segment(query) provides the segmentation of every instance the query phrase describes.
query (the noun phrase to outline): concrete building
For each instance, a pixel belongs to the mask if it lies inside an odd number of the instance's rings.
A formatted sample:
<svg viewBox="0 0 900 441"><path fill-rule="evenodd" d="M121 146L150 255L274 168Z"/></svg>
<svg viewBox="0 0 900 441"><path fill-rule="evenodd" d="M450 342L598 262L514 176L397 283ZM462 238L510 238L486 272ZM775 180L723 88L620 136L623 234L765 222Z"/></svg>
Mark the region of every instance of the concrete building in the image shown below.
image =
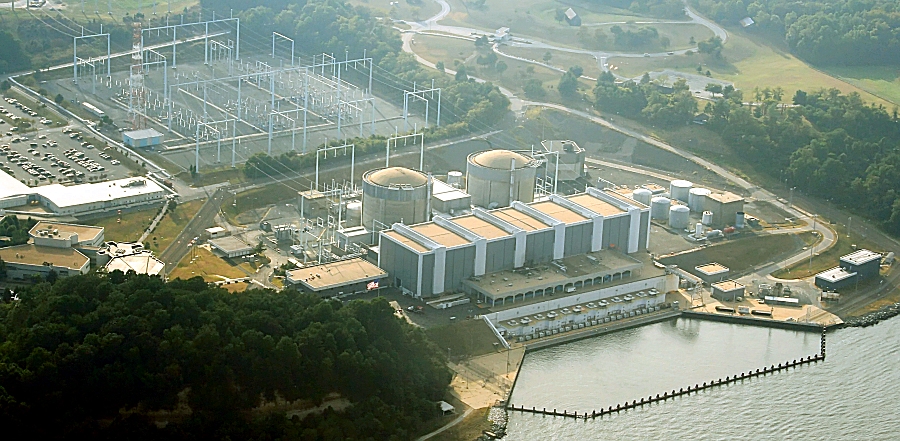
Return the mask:
<svg viewBox="0 0 900 441"><path fill-rule="evenodd" d="M130 147L148 147L161 144L164 139L164 134L152 128L148 128L146 129L123 132L123 143Z"/></svg>
<svg viewBox="0 0 900 441"><path fill-rule="evenodd" d="M0 258L4 263L8 279L13 280L26 280L35 275L45 278L49 275L50 271L55 271L61 277L88 273L90 266L90 259L79 251L72 248L41 246L30 244L0 248Z"/></svg>
<svg viewBox="0 0 900 441"><path fill-rule="evenodd" d="M582 21L580 16L578 16L576 12L570 7L564 12L566 22L571 26L581 26Z"/></svg>
<svg viewBox="0 0 900 441"><path fill-rule="evenodd" d="M490 209L510 206L513 201L528 202L533 202L536 177L536 170L540 162L524 154L506 150L489 150L470 154L467 159L466 192L472 196L472 205Z"/></svg>
<svg viewBox="0 0 900 441"><path fill-rule="evenodd" d="M584 160L585 162L585 150L579 147L574 141L566 140L544 140L541 144L545 152L550 153L559 152L555 154L547 155L548 162L547 167L547 174L552 175L558 171L558 181L573 181L578 179L584 177L585 173Z"/></svg>
<svg viewBox="0 0 900 441"><path fill-rule="evenodd" d="M138 253L114 257L104 266L107 273L118 270L126 273L133 271L138 274L145 274L155 276L162 274L165 267L164 263L154 256L148 251Z"/></svg>
<svg viewBox="0 0 900 441"><path fill-rule="evenodd" d="M697 275L706 283L710 283L724 281L730 270L729 268L718 263L713 262L697 266L694 268Z"/></svg>
<svg viewBox="0 0 900 441"><path fill-rule="evenodd" d="M217 226L205 229L205 234L207 238L213 239L229 235L228 230L222 227Z"/></svg>
<svg viewBox="0 0 900 441"><path fill-rule="evenodd" d="M59 184L53 184L31 188L4 172L0 172L0 209L10 209L34 203L43 204L50 212L60 215L80 215L161 202L165 200L166 192L162 187L151 180L143 178L131 178L95 183L90 183L67 186Z"/></svg>
<svg viewBox="0 0 900 441"><path fill-rule="evenodd" d="M734 301L739 297L743 297L745 294L745 286L733 280L726 280L719 282L711 284L712 292L712 297L725 301Z"/></svg>
<svg viewBox="0 0 900 441"><path fill-rule="evenodd" d="M208 242L213 251L215 251L227 258L232 258L245 256L253 253L253 247L236 237L229 236L216 239L211 239Z"/></svg>
<svg viewBox="0 0 900 441"><path fill-rule="evenodd" d="M432 207L432 211L452 215L460 214L471 211L472 201L471 195L449 184L438 180L433 180Z"/></svg>
<svg viewBox="0 0 900 441"><path fill-rule="evenodd" d="M842 256L839 261L839 266L820 273L815 276L815 285L823 290L832 291L837 291L856 284L861 280L879 276L880 270L881 254L865 249L861 249L852 253Z"/></svg>
<svg viewBox="0 0 900 441"><path fill-rule="evenodd" d="M734 225L736 218L736 213L744 211L744 198L733 193L727 192L722 193L712 192L705 195L703 202L703 210L712 212L712 219L709 226L712 228L723 228L727 226Z"/></svg>
<svg viewBox="0 0 900 441"><path fill-rule="evenodd" d="M390 229L379 234L379 266L391 274L393 284L417 297L428 298L462 290L466 279L496 272L545 264L573 256L609 249L630 253L646 250L649 242L649 208L615 192L589 188L588 192L567 197L552 195L548 200L531 203L513 202L511 207L489 210L474 208L472 214L458 217L436 216L432 222L414 225L394 224Z"/></svg>
<svg viewBox="0 0 900 441"><path fill-rule="evenodd" d="M29 232L33 245L60 248L69 248L102 247L104 243L104 228L101 227L43 221L39 221Z"/></svg>
<svg viewBox="0 0 900 441"><path fill-rule="evenodd" d="M370 282L376 282L379 287L388 282L387 273L380 268L365 260L358 258L352 258L288 271L286 275L286 281L301 288L305 291L313 292L322 296L327 297L365 292L375 287Z"/></svg>

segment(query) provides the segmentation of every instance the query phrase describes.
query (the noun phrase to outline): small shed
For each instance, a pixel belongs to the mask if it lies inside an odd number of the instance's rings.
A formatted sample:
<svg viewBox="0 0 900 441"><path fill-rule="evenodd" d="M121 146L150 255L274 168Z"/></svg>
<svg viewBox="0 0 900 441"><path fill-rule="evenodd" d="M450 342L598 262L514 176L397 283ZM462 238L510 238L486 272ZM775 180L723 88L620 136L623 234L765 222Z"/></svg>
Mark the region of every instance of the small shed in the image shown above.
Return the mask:
<svg viewBox="0 0 900 441"><path fill-rule="evenodd" d="M128 146L133 147L148 147L161 144L163 141L164 135L153 128L123 132L123 143Z"/></svg>
<svg viewBox="0 0 900 441"><path fill-rule="evenodd" d="M581 19L574 10L570 6L565 12L565 19L567 23L571 26L581 26Z"/></svg>
<svg viewBox="0 0 900 441"><path fill-rule="evenodd" d="M205 229L206 234L208 238L213 239L226 236L228 235L228 230L222 227L217 226Z"/></svg>
<svg viewBox="0 0 900 441"><path fill-rule="evenodd" d="M245 242L235 237L230 236L217 239L213 239L208 242L212 249L227 258L231 258L240 257L253 254L253 248Z"/></svg>
<svg viewBox="0 0 900 441"><path fill-rule="evenodd" d="M712 297L721 300L734 301L739 297L743 297L745 293L745 286L733 280L728 280L716 283L711 285L712 289Z"/></svg>
<svg viewBox="0 0 900 441"><path fill-rule="evenodd" d="M437 403L441 406L440 407L442 414L443 415L453 414L455 411L455 407L452 405L444 401L440 401Z"/></svg>

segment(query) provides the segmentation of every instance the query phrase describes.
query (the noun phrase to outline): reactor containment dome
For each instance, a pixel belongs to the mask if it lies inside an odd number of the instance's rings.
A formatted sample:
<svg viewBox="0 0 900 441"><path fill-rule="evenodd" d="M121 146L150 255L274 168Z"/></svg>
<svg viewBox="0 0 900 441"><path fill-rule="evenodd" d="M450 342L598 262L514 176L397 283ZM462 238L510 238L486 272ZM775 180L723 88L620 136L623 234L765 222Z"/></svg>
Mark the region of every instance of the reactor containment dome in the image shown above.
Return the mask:
<svg viewBox="0 0 900 441"><path fill-rule="evenodd" d="M472 197L472 205L490 208L509 206L513 201L533 202L537 168L540 162L527 155L507 150L490 150L470 154L467 159L467 191Z"/></svg>
<svg viewBox="0 0 900 441"><path fill-rule="evenodd" d="M390 167L371 170L363 174L362 225L374 231L379 231L388 228L395 223L403 223L409 225L430 221L430 204L433 182L431 177L422 172L401 167Z"/></svg>

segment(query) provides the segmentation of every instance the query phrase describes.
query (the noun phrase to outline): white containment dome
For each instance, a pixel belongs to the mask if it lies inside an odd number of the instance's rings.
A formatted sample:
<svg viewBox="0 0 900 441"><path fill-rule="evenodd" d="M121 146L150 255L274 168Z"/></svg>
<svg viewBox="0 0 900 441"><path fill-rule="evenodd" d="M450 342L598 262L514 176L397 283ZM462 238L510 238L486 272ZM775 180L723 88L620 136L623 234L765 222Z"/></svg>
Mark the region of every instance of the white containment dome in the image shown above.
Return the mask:
<svg viewBox="0 0 900 441"><path fill-rule="evenodd" d="M670 187L669 191L672 199L675 199L686 203L689 202L689 193L693 185L692 182L685 180L674 180L670 182Z"/></svg>
<svg viewBox="0 0 900 441"><path fill-rule="evenodd" d="M401 167L391 167L371 170L363 174L362 226L377 231L388 228L394 223L401 222L408 225L429 221L430 216L430 202L432 191L432 182L430 177L422 172Z"/></svg>
<svg viewBox="0 0 900 441"><path fill-rule="evenodd" d="M690 220L690 211L688 207L683 205L673 205L669 211L669 226L675 229L683 229L687 228Z"/></svg>
<svg viewBox="0 0 900 441"><path fill-rule="evenodd" d="M708 189L702 188L693 188L689 191L688 202L688 206L692 212L699 212L703 211L706 198L712 192Z"/></svg>
<svg viewBox="0 0 900 441"><path fill-rule="evenodd" d="M649 206L651 202L652 195L652 191L643 188L635 189L632 195L632 199L645 205Z"/></svg>
<svg viewBox="0 0 900 441"><path fill-rule="evenodd" d="M667 219L669 211L671 205L671 201L669 198L660 196L652 198L650 206L651 208L651 219L663 220Z"/></svg>
<svg viewBox="0 0 900 441"><path fill-rule="evenodd" d="M527 155L507 150L489 150L470 154L467 159L467 176L466 181L467 191L472 197L472 205L488 208L492 208L509 206L513 201L532 202L534 195L536 169L539 164L535 159Z"/></svg>

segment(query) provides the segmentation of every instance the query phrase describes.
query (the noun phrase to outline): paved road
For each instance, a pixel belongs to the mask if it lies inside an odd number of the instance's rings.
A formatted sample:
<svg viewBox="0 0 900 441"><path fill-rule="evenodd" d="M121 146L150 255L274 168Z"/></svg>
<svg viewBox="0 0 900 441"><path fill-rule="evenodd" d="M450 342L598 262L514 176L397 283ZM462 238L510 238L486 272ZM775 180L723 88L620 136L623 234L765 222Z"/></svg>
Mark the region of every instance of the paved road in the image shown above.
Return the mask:
<svg viewBox="0 0 900 441"><path fill-rule="evenodd" d="M204 234L204 229L211 225L215 216L219 211L220 207L227 196L231 195L231 191L230 187L219 187L215 192L204 204L195 216L189 221L187 225L176 238L176 240L171 244L160 254L159 258L165 265L165 273L171 272L190 250L189 243L196 237L200 237Z"/></svg>

